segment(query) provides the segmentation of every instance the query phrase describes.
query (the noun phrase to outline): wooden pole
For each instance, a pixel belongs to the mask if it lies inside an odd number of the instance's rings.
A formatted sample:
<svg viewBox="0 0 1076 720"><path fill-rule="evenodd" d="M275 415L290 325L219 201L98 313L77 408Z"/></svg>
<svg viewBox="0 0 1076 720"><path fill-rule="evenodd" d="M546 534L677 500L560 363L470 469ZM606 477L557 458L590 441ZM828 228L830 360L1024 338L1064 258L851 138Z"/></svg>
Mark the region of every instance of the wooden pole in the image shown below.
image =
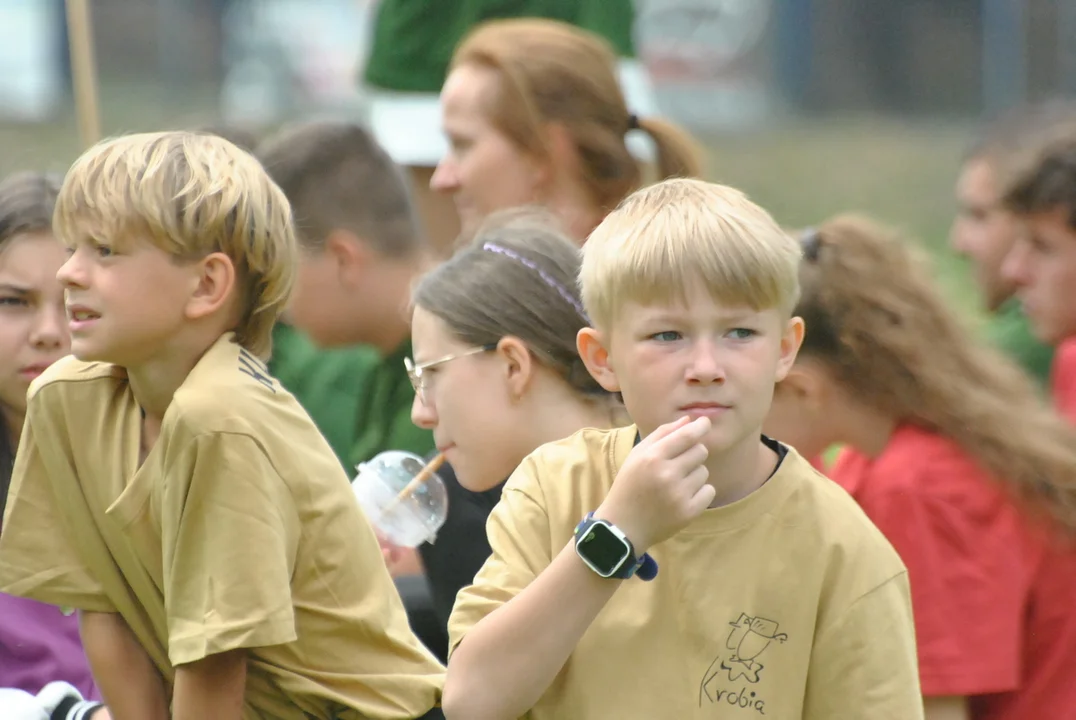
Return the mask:
<svg viewBox="0 0 1076 720"><path fill-rule="evenodd" d="M80 137L84 147L88 147L100 140L101 134L97 75L89 0L66 0L71 66L77 115Z"/></svg>

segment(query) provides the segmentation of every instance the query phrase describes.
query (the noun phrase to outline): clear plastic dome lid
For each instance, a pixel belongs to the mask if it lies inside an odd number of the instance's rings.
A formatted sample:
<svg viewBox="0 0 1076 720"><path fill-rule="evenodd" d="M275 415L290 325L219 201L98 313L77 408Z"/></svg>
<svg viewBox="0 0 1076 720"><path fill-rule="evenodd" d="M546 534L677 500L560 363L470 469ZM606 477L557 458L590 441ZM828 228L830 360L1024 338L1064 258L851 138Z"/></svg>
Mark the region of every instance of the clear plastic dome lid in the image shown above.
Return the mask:
<svg viewBox="0 0 1076 720"><path fill-rule="evenodd" d="M417 455L402 451L385 451L357 467L358 473L352 483L352 488L361 508L380 535L390 542L403 547L416 547L424 542L433 542L446 517L447 511L447 493L443 482L435 471L443 459L440 455L428 464Z"/></svg>

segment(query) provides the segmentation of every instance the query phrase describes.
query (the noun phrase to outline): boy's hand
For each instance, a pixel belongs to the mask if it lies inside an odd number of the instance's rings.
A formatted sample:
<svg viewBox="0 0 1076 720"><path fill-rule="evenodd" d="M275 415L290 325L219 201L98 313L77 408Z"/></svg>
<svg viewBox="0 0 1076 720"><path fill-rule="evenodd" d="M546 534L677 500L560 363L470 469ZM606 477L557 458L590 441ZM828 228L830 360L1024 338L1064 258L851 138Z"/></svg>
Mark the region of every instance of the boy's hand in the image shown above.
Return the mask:
<svg viewBox="0 0 1076 720"><path fill-rule="evenodd" d="M683 417L657 429L633 448L614 481L609 494L593 515L615 525L626 535L639 556L652 546L672 536L706 509L715 498L715 489L707 483L708 471L704 464L709 452L701 442L711 427L710 419L703 417L693 420Z"/></svg>

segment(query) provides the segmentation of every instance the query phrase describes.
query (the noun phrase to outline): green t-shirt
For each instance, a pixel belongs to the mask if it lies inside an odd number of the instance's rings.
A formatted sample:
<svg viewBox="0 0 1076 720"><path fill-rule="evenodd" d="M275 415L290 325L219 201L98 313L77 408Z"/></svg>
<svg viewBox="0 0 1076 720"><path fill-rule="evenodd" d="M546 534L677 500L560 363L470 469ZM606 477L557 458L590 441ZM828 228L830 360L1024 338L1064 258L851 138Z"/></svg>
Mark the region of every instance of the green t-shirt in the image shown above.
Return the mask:
<svg viewBox="0 0 1076 720"><path fill-rule="evenodd" d="M1031 331L1029 323L1017 300L1011 299L1002 305L991 318L987 326L987 336L994 345L1018 363L1032 376L1044 386L1048 386L1050 371L1054 350L1036 339Z"/></svg>
<svg viewBox="0 0 1076 720"><path fill-rule="evenodd" d="M365 81L370 85L387 90L428 93L440 92L454 50L464 35L480 22L496 18L537 17L560 20L604 37L621 57L634 57L633 30L634 14L633 0L380 0L374 25L372 46L365 68Z"/></svg>
<svg viewBox="0 0 1076 720"><path fill-rule="evenodd" d="M348 451L347 460L351 468L386 450L399 450L408 451L424 457L435 449L432 432L415 426L411 420L411 410L414 398L414 391L406 371L403 359L411 354L411 344L409 339L390 355L382 359L371 371L367 379L365 396L359 400L355 423L356 432Z"/></svg>
<svg viewBox="0 0 1076 720"><path fill-rule="evenodd" d="M414 394L402 360L412 351L409 340L385 359L370 347L359 347L335 350L318 350L303 333L281 322L274 330L274 351L269 365L270 373L300 401L351 476L358 464L385 450L405 450L424 457L434 449L432 432L417 427L411 422L410 414Z"/></svg>
<svg viewBox="0 0 1076 720"><path fill-rule="evenodd" d="M273 352L268 367L270 372L300 403L310 416L341 462L347 468L348 455L356 434L356 409L365 395L370 376L379 363L379 356L373 349L362 347L327 350L320 350L300 331L284 323L278 323L273 330Z"/></svg>

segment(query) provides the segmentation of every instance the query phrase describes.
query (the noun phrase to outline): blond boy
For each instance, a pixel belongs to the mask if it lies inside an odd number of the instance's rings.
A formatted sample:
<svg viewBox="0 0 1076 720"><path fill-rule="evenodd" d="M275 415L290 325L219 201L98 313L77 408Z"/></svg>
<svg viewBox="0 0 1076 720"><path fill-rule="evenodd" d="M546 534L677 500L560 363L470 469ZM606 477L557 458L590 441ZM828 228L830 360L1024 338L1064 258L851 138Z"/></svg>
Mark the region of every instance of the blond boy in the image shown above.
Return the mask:
<svg viewBox="0 0 1076 720"><path fill-rule="evenodd" d="M416 718L437 703L442 670L411 634L373 533L355 504L344 472L304 411L265 370L271 330L291 288L298 254L287 201L253 157L218 137L180 132L128 136L98 144L76 161L63 184L55 217L56 232L72 253L58 275L66 287L73 356L53 366L33 384L0 545L1 590L80 610L83 640L99 685L115 720L235 718Z"/></svg>
<svg viewBox="0 0 1076 720"><path fill-rule="evenodd" d="M798 246L760 209L735 190L698 181L672 180L635 193L604 220L585 244L581 281L586 310L594 326L579 332L578 348L592 375L609 391L620 391L636 426L610 431L586 430L535 451L512 476L487 526L494 553L471 585L459 594L450 625L452 649L443 705L448 718L750 718L922 718L907 575L896 553L845 492L812 469L794 450L760 435L775 383L788 372L803 337L803 322L790 316L798 294Z"/></svg>

